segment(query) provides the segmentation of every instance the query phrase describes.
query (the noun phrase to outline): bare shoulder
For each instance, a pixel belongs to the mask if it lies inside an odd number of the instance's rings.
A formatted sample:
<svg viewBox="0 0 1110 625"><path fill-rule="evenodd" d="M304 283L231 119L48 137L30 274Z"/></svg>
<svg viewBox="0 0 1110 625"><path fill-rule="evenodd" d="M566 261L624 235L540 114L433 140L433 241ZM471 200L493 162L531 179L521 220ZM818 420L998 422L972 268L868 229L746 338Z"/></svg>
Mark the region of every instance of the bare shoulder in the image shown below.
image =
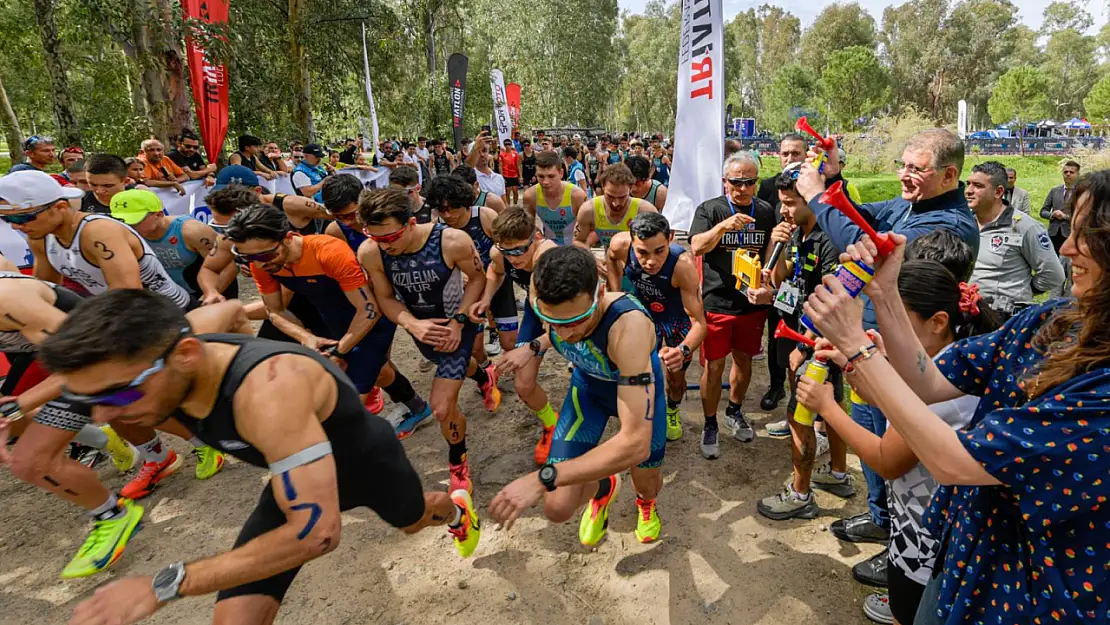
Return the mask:
<svg viewBox="0 0 1110 625"><path fill-rule="evenodd" d="M380 249L376 243L368 238L360 244L356 254L359 261L366 269L381 269L382 265Z"/></svg>
<svg viewBox="0 0 1110 625"><path fill-rule="evenodd" d="M656 213L660 212L657 207L650 203L645 201L641 200L639 207L639 212L652 212Z"/></svg>
<svg viewBox="0 0 1110 625"><path fill-rule="evenodd" d="M631 235L627 232L619 232L611 238L609 249L612 251L626 252L630 247L631 243Z"/></svg>
<svg viewBox="0 0 1110 625"><path fill-rule="evenodd" d="M572 185L571 199L573 206L579 206L589 199L586 191L577 185Z"/></svg>

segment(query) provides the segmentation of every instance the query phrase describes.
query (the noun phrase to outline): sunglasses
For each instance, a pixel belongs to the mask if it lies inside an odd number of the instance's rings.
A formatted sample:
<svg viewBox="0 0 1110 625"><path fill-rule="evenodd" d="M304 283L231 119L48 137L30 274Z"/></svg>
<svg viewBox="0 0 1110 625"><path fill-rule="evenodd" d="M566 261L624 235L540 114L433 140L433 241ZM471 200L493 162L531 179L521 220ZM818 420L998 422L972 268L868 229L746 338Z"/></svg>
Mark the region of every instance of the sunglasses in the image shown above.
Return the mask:
<svg viewBox="0 0 1110 625"><path fill-rule="evenodd" d="M182 328L177 336L166 349L162 352L151 366L140 373L131 382L106 389L94 394L86 395L78 394L63 388L61 395L63 399L73 402L94 405L121 407L133 404L145 397L146 393L138 388L153 376L164 369L168 358L180 341L191 333L191 328Z"/></svg>
<svg viewBox="0 0 1110 625"><path fill-rule="evenodd" d="M40 144L54 144L53 138L46 136L33 135L24 141L24 150L29 150Z"/></svg>
<svg viewBox="0 0 1110 625"><path fill-rule="evenodd" d="M339 214L337 213L328 213L336 220L345 223L351 223L357 221L358 217L358 211L357 210L346 213Z"/></svg>
<svg viewBox="0 0 1110 625"><path fill-rule="evenodd" d="M53 205L46 205L28 213L9 215L0 215L0 220L12 225L24 225L36 220L39 215L49 209Z"/></svg>
<svg viewBox="0 0 1110 625"><path fill-rule="evenodd" d="M384 235L374 235L365 230L364 233L373 241L379 243L391 243L397 241L402 237L408 225L404 225L398 230L392 233Z"/></svg>
<svg viewBox="0 0 1110 625"><path fill-rule="evenodd" d="M554 327L562 327L567 328L576 326L581 324L588 320L596 310L598 306L601 282L599 281L594 294L592 304L588 310L581 314L567 319L558 319L547 316L540 311L537 303L533 301L532 306L533 310L540 319L545 322Z"/></svg>
<svg viewBox="0 0 1110 625"><path fill-rule="evenodd" d="M513 257L518 257L527 253L533 242L533 240L529 240L525 245L514 248L505 248L497 244L497 248L503 255Z"/></svg>
<svg viewBox="0 0 1110 625"><path fill-rule="evenodd" d="M754 177L756 178L726 178L726 180L730 185L738 187L750 187L755 186L758 182L760 178Z"/></svg>
<svg viewBox="0 0 1110 625"><path fill-rule="evenodd" d="M181 149L184 150L195 150L199 149L199 144L193 145L183 143L182 145L181 143Z"/></svg>
<svg viewBox="0 0 1110 625"><path fill-rule="evenodd" d="M246 262L256 262L265 263L273 260L279 256L282 244L278 243L274 248L263 252L251 254L241 253L235 245L232 245L231 249L233 256Z"/></svg>

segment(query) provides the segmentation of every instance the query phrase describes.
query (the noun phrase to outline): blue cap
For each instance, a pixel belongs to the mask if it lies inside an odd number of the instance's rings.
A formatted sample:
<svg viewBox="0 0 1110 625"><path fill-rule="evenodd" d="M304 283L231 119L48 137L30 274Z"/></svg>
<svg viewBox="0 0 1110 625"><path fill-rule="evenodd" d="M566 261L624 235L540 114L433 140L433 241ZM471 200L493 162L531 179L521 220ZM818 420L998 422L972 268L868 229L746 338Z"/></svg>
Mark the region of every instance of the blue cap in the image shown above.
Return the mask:
<svg viewBox="0 0 1110 625"><path fill-rule="evenodd" d="M247 167L242 165L228 165L218 172L213 190L221 189L231 184L237 184L249 187L255 187L260 186L259 178L255 173Z"/></svg>

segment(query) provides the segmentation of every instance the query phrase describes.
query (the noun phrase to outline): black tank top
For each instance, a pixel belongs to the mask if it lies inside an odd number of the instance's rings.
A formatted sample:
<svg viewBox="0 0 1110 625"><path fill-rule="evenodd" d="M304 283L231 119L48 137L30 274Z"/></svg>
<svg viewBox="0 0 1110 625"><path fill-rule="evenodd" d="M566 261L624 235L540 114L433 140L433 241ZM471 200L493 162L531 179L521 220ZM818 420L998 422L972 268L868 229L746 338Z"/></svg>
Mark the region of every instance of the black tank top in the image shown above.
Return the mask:
<svg viewBox="0 0 1110 625"><path fill-rule="evenodd" d="M237 151L233 153L239 155L241 159L241 164L246 167L252 171L258 171L258 161L257 157L249 157L244 154L240 151Z"/></svg>
<svg viewBox="0 0 1110 625"><path fill-rule="evenodd" d="M0 279L33 280L47 285L54 291L56 299L54 307L69 314L81 301L82 297L66 287L39 280L33 277L18 272L6 271L0 271ZM0 352L7 353L29 353L37 351L37 346L28 341L21 332L13 330L11 331L0 331Z"/></svg>
<svg viewBox="0 0 1110 625"><path fill-rule="evenodd" d="M450 162L446 152L443 154L437 154L433 153L432 158L433 167L435 175L447 175L450 171Z"/></svg>
<svg viewBox="0 0 1110 625"><path fill-rule="evenodd" d="M340 448L344 446L344 428L354 420L371 418L364 407L357 390L341 370L322 355L297 344L272 341L243 335L225 334L205 334L198 337L206 342L240 346L222 379L216 401L210 413L204 419L197 419L177 409L172 416L179 421L198 438L209 445L221 450L246 463L263 468L269 466L263 454L240 436L234 420L234 398L245 377L258 365L270 357L288 353L304 355L320 363L336 381L337 395L335 408L321 425L333 446L333 451L338 461Z"/></svg>

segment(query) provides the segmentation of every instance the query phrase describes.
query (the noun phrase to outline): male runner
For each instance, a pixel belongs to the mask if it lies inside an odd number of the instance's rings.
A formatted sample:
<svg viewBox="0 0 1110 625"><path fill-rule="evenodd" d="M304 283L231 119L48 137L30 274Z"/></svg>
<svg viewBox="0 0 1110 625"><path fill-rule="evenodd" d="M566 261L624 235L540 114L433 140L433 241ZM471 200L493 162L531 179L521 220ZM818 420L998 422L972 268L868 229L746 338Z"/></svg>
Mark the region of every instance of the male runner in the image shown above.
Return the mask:
<svg viewBox="0 0 1110 625"><path fill-rule="evenodd" d="M634 297L623 293L608 293L597 277L595 259L589 251L570 245L545 252L535 264L532 280L531 306L549 330L539 341L539 352L553 347L575 365L570 388L561 408L548 462L540 470L519 478L504 488L490 503L490 515L508 529L523 511L544 499L544 513L551 522L567 522L582 504L587 504L578 529L580 541L587 546L596 545L606 534L610 505L620 489L619 473L630 467L638 511L635 535L643 543L658 539L661 526L654 501L662 484L661 467L665 453L666 431L662 364L653 342L642 340L655 332L650 316ZM608 420L615 415L621 420L618 433L601 444Z"/></svg>
<svg viewBox="0 0 1110 625"><path fill-rule="evenodd" d="M81 211L90 214L109 214L111 198L125 189L128 173L127 165L122 158L109 154L92 154L85 161L86 178L91 191L82 197Z"/></svg>
<svg viewBox="0 0 1110 625"><path fill-rule="evenodd" d="M389 187L406 191L412 203L414 215L418 223L430 223L436 221L438 217L431 206L426 203L422 191L419 174L414 167L407 166L400 166L391 170L389 176Z"/></svg>
<svg viewBox="0 0 1110 625"><path fill-rule="evenodd" d="M543 223L543 236L559 245L572 243L575 223L580 208L588 197L587 193L579 187L562 180L561 161L556 153L548 151L535 153L535 177L539 184L525 190L523 197L523 206L534 216L538 216ZM556 206L551 206L551 202L556 202Z"/></svg>
<svg viewBox="0 0 1110 625"><path fill-rule="evenodd" d="M652 204L641 199L632 197L631 191L636 179L625 164L615 164L605 169L597 178L603 193L587 205L587 210L580 210L576 216L573 243L587 249L592 245L591 234L593 234L602 247L607 249L613 236L619 232L627 232L629 222L641 212L659 212ZM603 258L597 258L598 274L604 278L607 271L607 261ZM627 281L622 280L623 291L628 292L633 288Z"/></svg>
<svg viewBox="0 0 1110 625"><path fill-rule="evenodd" d="M507 285L511 289L513 284L520 286L525 292L529 292L532 268L539 256L558 245L536 233L534 218L522 208L512 206L494 220L492 231L495 245L490 252L491 261L487 269L485 290L481 299L470 308L470 318L477 323L487 315L498 293ZM530 306L526 306L521 321L501 330L500 337L505 354L499 361L497 367L499 372L510 366L508 362L514 362L514 387L519 397L541 422L543 429L534 454L535 464L544 464L548 457L557 416L552 408L545 391L537 384L538 370L543 358L536 341L543 333L543 328ZM507 274L511 281L504 281Z"/></svg>
<svg viewBox="0 0 1110 625"><path fill-rule="evenodd" d="M626 164L636 180L632 189L632 197L641 199L661 210L665 206L668 190L661 182L652 178L653 169L651 161L644 156L634 155L628 158Z"/></svg>
<svg viewBox="0 0 1110 625"><path fill-rule="evenodd" d="M622 276L632 283L633 293L647 308L655 324L659 357L666 370L667 404L667 440L674 441L682 437L682 428L679 406L686 392L686 371L692 361L693 351L700 346L707 333L705 315L702 307L700 279L691 254L680 245L673 242L674 235L666 218L661 213L640 213L629 224L629 232L615 235L608 250L608 288L613 291L619 291Z"/></svg>
<svg viewBox="0 0 1110 625"><path fill-rule="evenodd" d="M362 194L359 207L360 220L371 239L360 247L358 257L370 280L386 315L412 335L423 356L437 365L431 391L432 410L449 445L450 490L473 490L466 455L466 417L460 412L458 396L464 377L471 377L482 389L490 379L470 355L478 327L464 313L482 294L486 282L481 260L473 241L466 233L443 224L417 224L412 216L410 199L401 190L381 189ZM490 394L488 409L495 410L500 400L500 392Z"/></svg>
<svg viewBox="0 0 1110 625"><path fill-rule="evenodd" d="M430 525L448 524L459 554L469 557L479 541L480 525L467 492L423 493L419 479L385 421L367 414L355 390L339 367L318 353L299 346L234 335L201 335L175 306L158 296L140 291L118 291L95 298L75 312L43 346L42 355L47 366L64 375L67 393L93 403L97 421L140 423L147 426L173 420L245 462L271 471L271 480L229 552L193 562L171 564L154 576L130 576L104 587L76 607L71 622L78 625L109 622L124 625L143 619L174 598L219 592L212 622L242 625L266 625L274 621L284 595L302 565L337 548L341 536L340 512L366 505L389 523L411 534Z"/></svg>

